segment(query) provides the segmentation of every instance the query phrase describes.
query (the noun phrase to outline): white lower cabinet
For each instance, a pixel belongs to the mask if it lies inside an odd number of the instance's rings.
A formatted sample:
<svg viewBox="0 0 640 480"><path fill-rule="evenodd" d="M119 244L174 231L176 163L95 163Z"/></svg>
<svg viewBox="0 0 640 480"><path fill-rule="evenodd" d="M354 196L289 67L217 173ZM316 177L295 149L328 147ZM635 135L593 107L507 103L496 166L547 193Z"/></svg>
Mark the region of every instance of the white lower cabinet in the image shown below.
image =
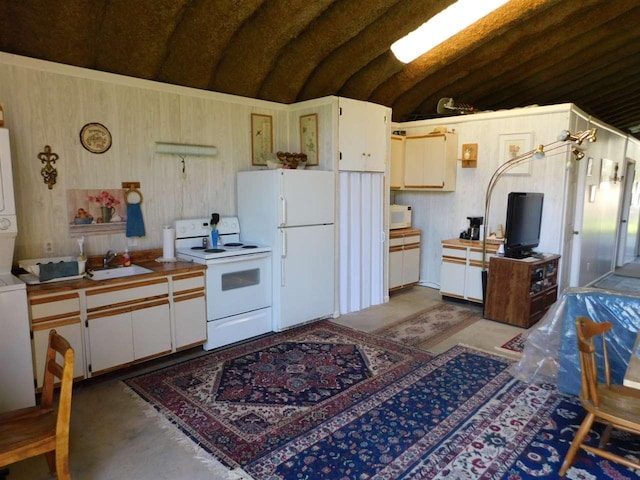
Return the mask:
<svg viewBox="0 0 640 480"><path fill-rule="evenodd" d="M389 291L397 290L419 284L420 267L421 230L417 229L407 228L405 229L391 230L389 234L389 268L388 287Z"/></svg>
<svg viewBox="0 0 640 480"><path fill-rule="evenodd" d="M196 272L173 276L173 309L175 336L175 349L180 350L203 344L207 339L206 305L205 284L205 272Z"/></svg>
<svg viewBox="0 0 640 480"><path fill-rule="evenodd" d="M88 354L87 359L90 375L95 375L136 362L172 352L171 329L171 317L169 297L169 280L165 277L138 282L121 284L86 290Z"/></svg>
<svg viewBox="0 0 640 480"><path fill-rule="evenodd" d="M76 359L74 363L74 379L78 380L85 377L83 330L81 317L80 294L76 292L55 294L33 295L28 295L29 308L32 336L33 368L35 375L37 389L42 388L44 376L45 361L47 352L49 331L54 329L61 335L68 340L75 353Z"/></svg>
<svg viewBox="0 0 640 480"><path fill-rule="evenodd" d="M42 388L49 330L54 329L69 341L75 352L74 376L76 380L104 373L133 364L181 350L204 344L207 339L205 270L197 270L143 280L107 283L95 288L80 289L52 294L35 290L28 293L29 309L32 335L33 363L37 389Z"/></svg>
<svg viewBox="0 0 640 480"><path fill-rule="evenodd" d="M482 265L483 247L481 241L454 239L442 241L442 251L440 281L440 295L454 297L478 303L483 303L482 280ZM495 255L498 248L496 244L486 244L486 264L488 265L490 257Z"/></svg>

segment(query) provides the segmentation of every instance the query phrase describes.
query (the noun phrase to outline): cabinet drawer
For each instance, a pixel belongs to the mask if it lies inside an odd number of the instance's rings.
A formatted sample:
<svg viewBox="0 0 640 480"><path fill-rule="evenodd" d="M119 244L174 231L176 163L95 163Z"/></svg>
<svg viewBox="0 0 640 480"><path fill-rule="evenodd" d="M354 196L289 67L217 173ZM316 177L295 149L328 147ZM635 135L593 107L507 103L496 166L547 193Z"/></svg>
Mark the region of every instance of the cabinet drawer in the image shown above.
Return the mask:
<svg viewBox="0 0 640 480"><path fill-rule="evenodd" d="M182 275L178 275L173 277L173 290L174 294L178 294L187 293L191 291L202 289L205 287L205 279L204 272L198 272L194 273Z"/></svg>
<svg viewBox="0 0 640 480"><path fill-rule="evenodd" d="M442 253L442 257L448 257L459 258L465 260L467 259L467 249L463 247L443 246Z"/></svg>
<svg viewBox="0 0 640 480"><path fill-rule="evenodd" d="M404 237L404 245L411 245L420 244L421 239L420 235L412 235Z"/></svg>
<svg viewBox="0 0 640 480"><path fill-rule="evenodd" d="M390 237L389 240L389 247L393 247L402 246L404 243L404 238L402 237Z"/></svg>
<svg viewBox="0 0 640 480"><path fill-rule="evenodd" d="M35 297L29 299L30 312L32 323L37 323L72 316L80 316L80 301L78 293L69 293L62 295L56 295L44 297Z"/></svg>
<svg viewBox="0 0 640 480"><path fill-rule="evenodd" d="M472 260L481 262L482 260L483 252L482 254L482 249L477 249L473 248L475 249L470 249L469 255L469 259ZM496 249L494 248L489 248L489 246L488 245L486 252L486 259L488 263L489 259L489 258L496 255Z"/></svg>
<svg viewBox="0 0 640 480"><path fill-rule="evenodd" d="M86 291L86 299L87 311L89 312L105 308L117 307L148 300L159 298L168 297L168 282L167 278L161 278L132 284L123 284L114 286L95 289Z"/></svg>

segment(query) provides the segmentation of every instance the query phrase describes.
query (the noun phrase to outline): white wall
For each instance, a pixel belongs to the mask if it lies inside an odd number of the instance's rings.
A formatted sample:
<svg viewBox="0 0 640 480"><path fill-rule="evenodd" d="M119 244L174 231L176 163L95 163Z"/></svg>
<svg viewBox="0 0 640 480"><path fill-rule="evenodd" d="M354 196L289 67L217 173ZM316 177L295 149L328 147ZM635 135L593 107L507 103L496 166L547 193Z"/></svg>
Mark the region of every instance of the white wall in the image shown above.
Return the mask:
<svg viewBox="0 0 640 480"><path fill-rule="evenodd" d="M45 257L44 242L52 241L55 255L74 255L78 253L76 241L68 235L67 189L120 189L122 181L139 181L144 198L142 208L147 233L132 250L161 247L161 227L178 218L202 216L208 217L214 211L224 215L236 214L235 175L237 171L251 169L250 114L257 113L273 115L274 150L298 151L298 112L292 114L296 107L124 77L6 54L0 52L0 101L4 106L5 121L11 137L19 231L16 243L15 259ZM305 113L319 112L321 169L332 170L334 161L331 98L301 107ZM218 157L186 157L186 179L182 179L180 157L154 154L155 141L216 145ZM103 123L110 131L114 140L111 149L100 155L90 153L80 145L79 130L89 122ZM122 252L127 242L124 233L85 237L85 251L89 254L103 254L109 247ZM40 176L41 165L37 156L47 144L59 155L57 184L50 191Z"/></svg>
<svg viewBox="0 0 640 480"><path fill-rule="evenodd" d="M571 105L513 110L506 112L485 113L398 124L394 124L394 129L406 130L407 135L426 133L438 125L444 125L458 134L458 154L461 155L462 143L478 143L478 168L463 168L458 161L456 190L450 193L430 192L399 192L395 194L395 203L411 205L413 210L413 226L423 230L423 245L421 253L421 284L438 287L440 279L441 241L445 239L456 238L469 226L467 216L484 216L485 193L490 177L499 165L499 134L532 133L532 148L541 143L545 144L555 141L562 129L567 128ZM562 228L565 202L564 195L565 171L567 154L565 148L556 155L532 164L531 175L523 176L504 176L495 187L492 197L489 221L484 220L490 231L494 231L498 224L504 224L506 216L506 202L509 191L532 191L545 193L541 239L538 250L550 253L560 253L562 243Z"/></svg>

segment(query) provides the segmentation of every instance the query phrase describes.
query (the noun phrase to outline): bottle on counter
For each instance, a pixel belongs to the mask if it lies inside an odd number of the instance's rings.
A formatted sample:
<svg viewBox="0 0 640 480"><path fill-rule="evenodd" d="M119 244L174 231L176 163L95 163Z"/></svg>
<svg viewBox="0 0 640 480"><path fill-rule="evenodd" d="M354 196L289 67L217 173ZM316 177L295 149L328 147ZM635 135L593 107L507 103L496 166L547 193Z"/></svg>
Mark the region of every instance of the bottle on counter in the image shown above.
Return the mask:
<svg viewBox="0 0 640 480"><path fill-rule="evenodd" d="M122 263L124 267L130 266L131 264L131 260L130 255L128 251L128 248L126 248L122 256Z"/></svg>

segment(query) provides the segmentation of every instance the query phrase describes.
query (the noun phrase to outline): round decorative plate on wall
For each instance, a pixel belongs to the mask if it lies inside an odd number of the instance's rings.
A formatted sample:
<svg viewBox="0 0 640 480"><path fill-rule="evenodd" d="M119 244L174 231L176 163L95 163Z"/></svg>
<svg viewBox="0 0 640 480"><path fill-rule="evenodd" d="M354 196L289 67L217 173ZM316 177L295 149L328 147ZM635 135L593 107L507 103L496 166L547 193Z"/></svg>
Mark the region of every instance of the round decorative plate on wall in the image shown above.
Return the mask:
<svg viewBox="0 0 640 480"><path fill-rule="evenodd" d="M88 123L80 130L80 138L82 146L89 151L93 153L100 154L106 152L112 146L112 138L108 129L103 125L99 123Z"/></svg>

